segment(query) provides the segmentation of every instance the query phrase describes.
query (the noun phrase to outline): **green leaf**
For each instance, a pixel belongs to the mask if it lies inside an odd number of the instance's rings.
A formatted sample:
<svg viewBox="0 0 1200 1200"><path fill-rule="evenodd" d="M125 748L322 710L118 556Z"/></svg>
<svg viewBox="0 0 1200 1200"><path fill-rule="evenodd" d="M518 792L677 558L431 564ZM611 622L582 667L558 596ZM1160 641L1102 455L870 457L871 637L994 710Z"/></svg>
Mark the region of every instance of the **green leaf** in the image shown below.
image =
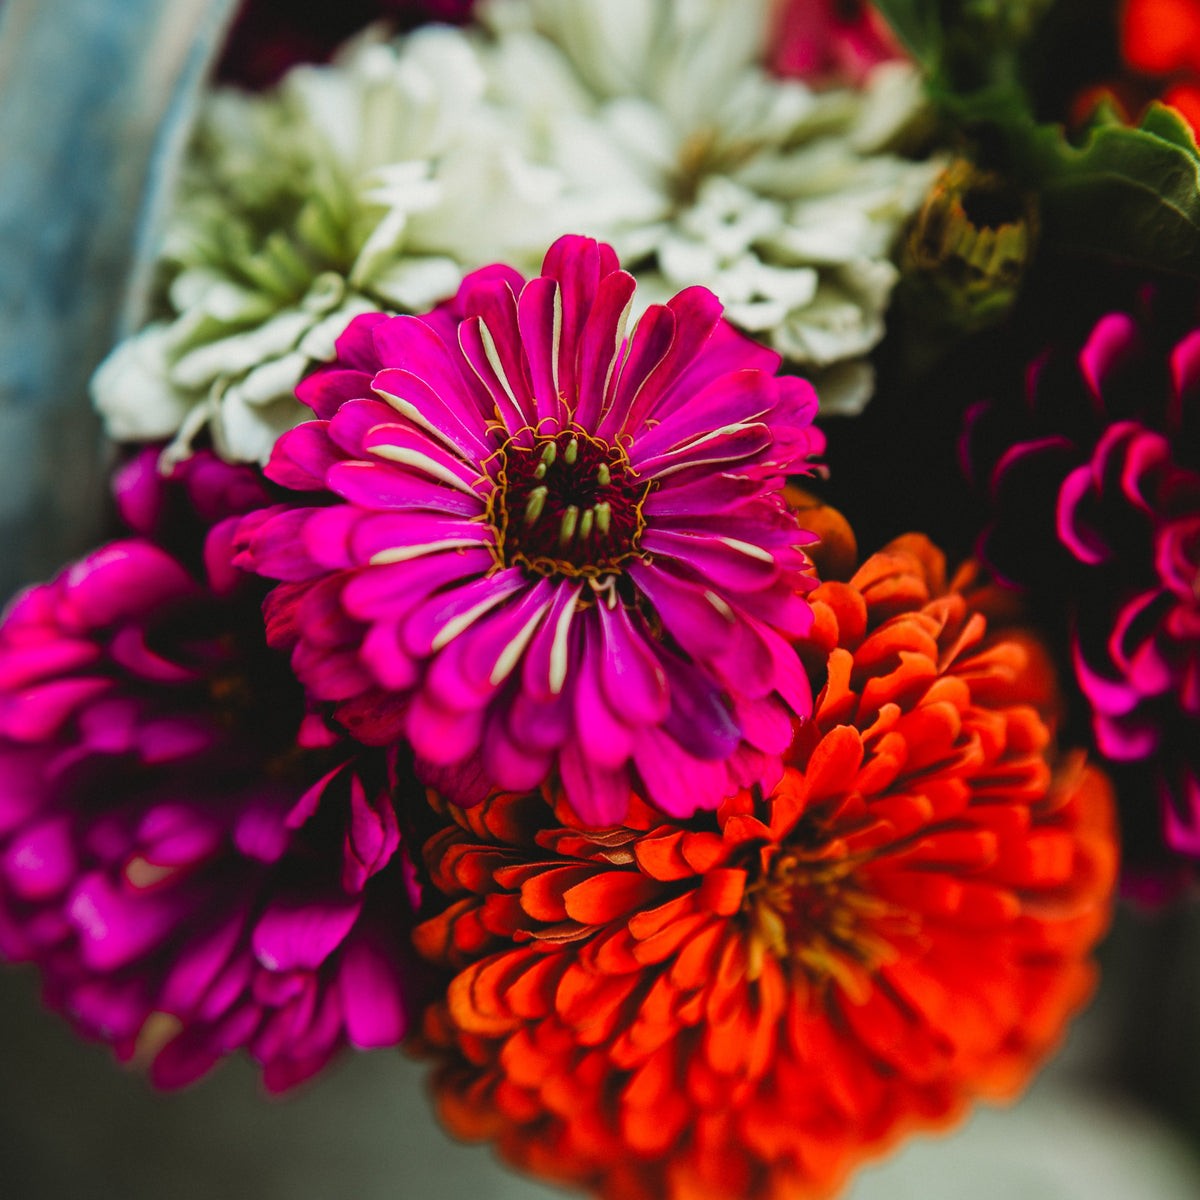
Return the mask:
<svg viewBox="0 0 1200 1200"><path fill-rule="evenodd" d="M1032 182L1040 194L1043 237L1061 248L1105 255L1149 266L1200 276L1200 152L1187 126L1168 108L1152 104L1139 127L1103 123L1092 128L1083 144L1074 147L1056 126L1030 126L1018 134L1014 149L1032 174Z"/></svg>
<svg viewBox="0 0 1200 1200"><path fill-rule="evenodd" d="M920 65L930 74L935 70L940 58L943 42L938 0L875 0L874 7L885 17L893 31Z"/></svg>

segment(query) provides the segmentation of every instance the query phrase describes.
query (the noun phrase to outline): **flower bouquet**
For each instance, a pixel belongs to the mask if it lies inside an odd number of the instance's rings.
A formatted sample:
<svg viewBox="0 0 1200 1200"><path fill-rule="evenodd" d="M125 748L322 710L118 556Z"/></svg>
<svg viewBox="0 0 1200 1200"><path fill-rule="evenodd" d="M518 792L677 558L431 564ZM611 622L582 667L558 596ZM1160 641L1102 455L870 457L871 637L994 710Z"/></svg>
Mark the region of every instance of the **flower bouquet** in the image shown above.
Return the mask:
<svg viewBox="0 0 1200 1200"><path fill-rule="evenodd" d="M838 1194L857 1169L916 1132L949 1129L978 1103L1020 1096L1097 987L1097 951L1118 902L1180 913L1193 898L1200 829L1200 160L1195 138L1200 4L1056 0L526 0L286 5L250 0L222 34L145 244L152 264L130 325L90 381L109 441L110 529L99 545L12 598L0 623L0 957L36 966L46 1003L166 1090L193 1084L232 1054L250 1058L269 1092L290 1093L349 1051L398 1048L426 1064L439 1120L535 1178L612 1200L804 1200Z"/></svg>

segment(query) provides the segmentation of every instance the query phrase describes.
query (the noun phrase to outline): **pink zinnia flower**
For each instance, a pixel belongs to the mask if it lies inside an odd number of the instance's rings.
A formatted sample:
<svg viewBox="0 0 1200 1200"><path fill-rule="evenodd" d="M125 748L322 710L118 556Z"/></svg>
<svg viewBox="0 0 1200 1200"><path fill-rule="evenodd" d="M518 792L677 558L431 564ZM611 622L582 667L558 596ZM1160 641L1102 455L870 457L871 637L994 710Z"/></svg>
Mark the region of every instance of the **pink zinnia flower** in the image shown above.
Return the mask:
<svg viewBox="0 0 1200 1200"><path fill-rule="evenodd" d="M1159 789L1165 844L1181 854L1200 859L1200 329L1182 332L1179 325L1193 305L1175 303L1164 320L1147 291L1141 316L1113 311L1097 321L1080 347L1056 346L1041 355L1027 372L1022 400L980 405L972 412L965 446L977 472L987 478L995 514L981 541L981 553L1001 576L1030 590L1033 601L1067 614L1075 677L1088 704L1097 749L1112 762L1140 764L1130 776L1126 799L1144 805L1147 770Z"/></svg>
<svg viewBox="0 0 1200 1200"><path fill-rule="evenodd" d="M612 824L624 816L632 784L656 806L679 816L712 807L742 784L777 778L793 714L809 713L808 681L785 635L800 635L812 620L802 593L816 584L801 546L811 540L784 505L779 485L824 443L811 424L817 397L799 378L773 378L780 358L725 326L717 298L698 286L647 310L628 337L624 327L635 285L607 245L568 236L550 248L540 277L527 282L506 267L487 268L467 278L455 300L425 317L360 316L338 342L339 362L304 381L297 394L321 418L288 432L277 444L266 474L281 485L318 494L250 516L242 525L243 564L283 583L267 601L274 643L294 646L292 665L315 699L337 702L336 716L353 735L374 746L410 741L424 776L460 803L480 799L489 786L530 789L554 772L582 820Z"/></svg>
<svg viewBox="0 0 1200 1200"><path fill-rule="evenodd" d="M884 19L867 0L781 0L775 20L773 44L769 57L773 70L786 77L797 77L813 82L824 82L860 86L878 63L903 57L905 52Z"/></svg>
<svg viewBox="0 0 1200 1200"><path fill-rule="evenodd" d="M408 884L391 793L395 773L386 753L354 746L311 713L283 658L265 646L258 584L226 565L207 576L198 568L200 539L193 538L193 569L146 537L112 542L13 600L0 625L0 955L39 966L47 1000L87 1035L112 1043L121 1057L152 1058L151 1078L162 1087L189 1083L235 1049L245 1048L263 1065L268 1088L286 1089L321 1068L340 1047L394 1045L405 1032ZM159 482L145 456L121 473L121 508L142 527L214 524L204 551L213 564L227 557L229 519L269 497L253 473L200 454L184 470L185 488ZM174 521L167 510L180 502L189 521Z"/></svg>

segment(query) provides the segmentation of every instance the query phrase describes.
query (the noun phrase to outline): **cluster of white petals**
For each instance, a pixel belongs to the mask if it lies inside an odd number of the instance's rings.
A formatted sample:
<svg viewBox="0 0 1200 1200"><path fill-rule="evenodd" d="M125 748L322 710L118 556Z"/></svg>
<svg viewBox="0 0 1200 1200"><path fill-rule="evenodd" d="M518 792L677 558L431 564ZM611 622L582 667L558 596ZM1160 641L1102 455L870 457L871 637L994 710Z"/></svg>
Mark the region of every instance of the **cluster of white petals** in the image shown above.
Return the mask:
<svg viewBox="0 0 1200 1200"><path fill-rule="evenodd" d="M312 414L294 399L294 387L315 364L334 358L334 340L354 316L367 311L424 311L456 290L464 270L496 259L535 268L554 234L552 174L534 165L519 143L524 131L485 100L486 76L474 43L455 29L431 26L389 45L374 31L348 45L332 65L295 67L276 90L257 96L226 89L212 93L204 107L161 252L165 291L162 315L114 350L93 378L92 393L111 437L127 442L175 438L167 457L186 456L195 437L206 427L219 454L232 461L265 462L278 435Z"/></svg>
<svg viewBox="0 0 1200 1200"><path fill-rule="evenodd" d="M923 103L916 69L899 62L878 65L863 90L814 91L798 81L775 78L762 65L773 0L482 0L476 12L496 40L488 62L492 92L501 105L521 107L552 165L563 173L562 202L574 205L572 228L609 241L638 280L641 302L664 299L688 285L703 284L722 298L729 319L776 350L815 381L824 412L857 412L871 395L872 378L863 356L884 336L883 318L898 272L889 258L901 226L921 204L939 164L913 161L887 149L917 117Z"/></svg>
<svg viewBox="0 0 1200 1200"><path fill-rule="evenodd" d="M126 442L174 438L167 457L184 456L202 429L227 460L265 462L278 435L311 414L293 398L293 388L317 363L333 359L335 338L355 314L372 310L421 312L455 291L465 271L493 261L535 272L547 245L569 231L609 241L636 277L642 305L700 283L719 295L732 322L771 346L815 382L825 412L857 412L870 396L873 379L864 357L884 334L883 318L898 272L889 258L901 225L920 204L938 167L887 151L921 107L919 81L906 63L881 64L863 90L818 91L771 75L761 66L773 0L480 0L477 26L465 31L429 25L390 44L369 31L328 66L298 66L269 94L215 91L206 102L161 253L162 301L157 319L115 349L93 378L93 396L112 437Z"/></svg>

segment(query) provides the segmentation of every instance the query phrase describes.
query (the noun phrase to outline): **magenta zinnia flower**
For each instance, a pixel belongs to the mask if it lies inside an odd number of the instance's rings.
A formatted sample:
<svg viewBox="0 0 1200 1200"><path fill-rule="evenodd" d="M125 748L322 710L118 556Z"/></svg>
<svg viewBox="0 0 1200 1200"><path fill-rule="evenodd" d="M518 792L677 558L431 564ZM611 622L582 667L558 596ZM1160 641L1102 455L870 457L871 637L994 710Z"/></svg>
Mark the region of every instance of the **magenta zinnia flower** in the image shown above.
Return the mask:
<svg viewBox="0 0 1200 1200"><path fill-rule="evenodd" d="M0 625L0 955L39 966L47 1000L87 1035L112 1043L121 1057L152 1058L151 1077L162 1087L188 1083L235 1049L245 1048L263 1065L268 1088L286 1089L321 1068L340 1047L392 1045L405 1033L408 887L390 795L395 773L386 753L354 746L310 712L282 656L266 648L257 580L239 588L231 566L204 574L145 537L112 542L13 600ZM143 457L122 473L122 507L139 525L157 526L180 500L194 526L215 523L204 550L215 565L228 545L229 517L268 498L253 473L200 454L185 468L186 486L158 484Z"/></svg>
<svg viewBox="0 0 1200 1200"><path fill-rule="evenodd" d="M786 77L798 77L811 82L861 86L876 64L905 56L904 51L884 19L868 0L782 0L777 9L770 60L775 71Z"/></svg>
<svg viewBox="0 0 1200 1200"><path fill-rule="evenodd" d="M582 820L610 824L623 818L631 787L676 816L714 805L741 785L777 777L793 714L811 708L807 679L785 635L801 635L812 620L802 593L814 585L802 545L810 541L782 501L779 485L824 443L811 424L817 398L807 382L772 377L780 358L725 326L717 298L699 286L648 309L627 337L625 323L635 286L608 246L568 236L550 248L541 276L527 283L506 267L487 268L467 278L454 301L425 317L369 315L356 319L338 342L338 363L304 381L297 394L320 417L282 436L266 472L277 484L318 494L252 515L242 524L243 564L282 583L267 602L274 643L293 646L293 666L315 699L337 702L336 716L356 737L374 746L410 741L424 777L460 803L480 799L490 785L527 790L553 773Z"/></svg>
<svg viewBox="0 0 1200 1200"><path fill-rule="evenodd" d="M1159 789L1166 844L1179 853L1200 858L1200 328L1182 335L1161 327L1150 317L1114 311L1100 319L1075 354L1060 347L1044 353L1027 373L1024 403L983 405L973 412L966 446L977 467L988 474L995 515L980 548L1002 577L1030 589L1035 602L1048 600L1068 614L1075 677L1089 705L1097 749L1114 763L1147 763ZM1140 794L1146 779L1140 772L1131 781Z"/></svg>

